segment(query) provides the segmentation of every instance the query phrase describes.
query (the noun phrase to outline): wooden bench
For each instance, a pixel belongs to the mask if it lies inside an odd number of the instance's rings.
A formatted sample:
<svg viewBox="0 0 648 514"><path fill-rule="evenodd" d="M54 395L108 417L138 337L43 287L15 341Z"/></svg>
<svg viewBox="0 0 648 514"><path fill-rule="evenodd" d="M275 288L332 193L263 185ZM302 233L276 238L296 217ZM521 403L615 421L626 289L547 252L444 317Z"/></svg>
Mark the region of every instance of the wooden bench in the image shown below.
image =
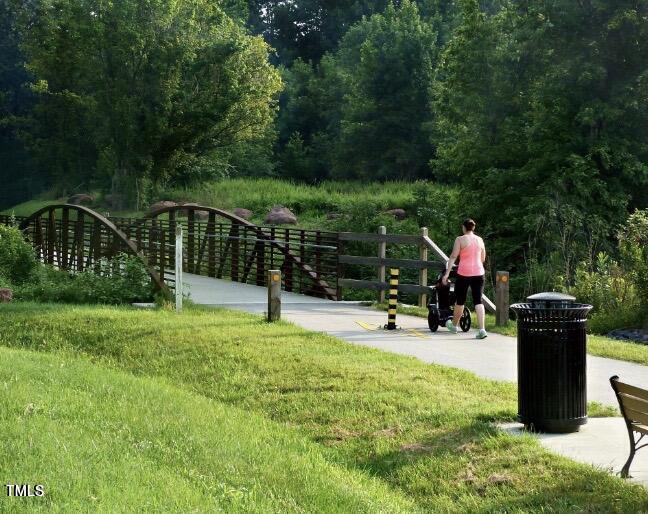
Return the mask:
<svg viewBox="0 0 648 514"><path fill-rule="evenodd" d="M628 431L630 442L630 454L628 459L621 471L621 477L625 478L629 477L629 469L635 455L636 451L644 447L648 446L648 442L640 445L641 441L648 435L648 390L620 382L618 376L614 376L609 379L619 403L621 413L624 418ZM639 436L635 439L635 433Z"/></svg>

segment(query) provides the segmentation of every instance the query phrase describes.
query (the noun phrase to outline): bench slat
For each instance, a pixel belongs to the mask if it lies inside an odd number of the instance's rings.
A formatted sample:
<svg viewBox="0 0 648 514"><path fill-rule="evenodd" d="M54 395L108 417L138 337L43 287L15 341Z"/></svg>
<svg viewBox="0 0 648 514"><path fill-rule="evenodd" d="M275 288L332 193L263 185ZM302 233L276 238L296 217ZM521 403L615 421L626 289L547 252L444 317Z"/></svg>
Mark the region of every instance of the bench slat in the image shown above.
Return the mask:
<svg viewBox="0 0 648 514"><path fill-rule="evenodd" d="M648 426L640 425L635 425L632 425L633 430L640 433L648 435Z"/></svg>
<svg viewBox="0 0 648 514"><path fill-rule="evenodd" d="M619 393L623 393L648 401L648 390L643 389L627 384L617 381L615 381L616 386Z"/></svg>
<svg viewBox="0 0 648 514"><path fill-rule="evenodd" d="M627 419L640 424L648 426L648 414L636 411L632 409L626 408L624 407L625 416Z"/></svg>
<svg viewBox="0 0 648 514"><path fill-rule="evenodd" d="M639 412L648 414L648 401L624 394L620 394L619 396L624 407Z"/></svg>

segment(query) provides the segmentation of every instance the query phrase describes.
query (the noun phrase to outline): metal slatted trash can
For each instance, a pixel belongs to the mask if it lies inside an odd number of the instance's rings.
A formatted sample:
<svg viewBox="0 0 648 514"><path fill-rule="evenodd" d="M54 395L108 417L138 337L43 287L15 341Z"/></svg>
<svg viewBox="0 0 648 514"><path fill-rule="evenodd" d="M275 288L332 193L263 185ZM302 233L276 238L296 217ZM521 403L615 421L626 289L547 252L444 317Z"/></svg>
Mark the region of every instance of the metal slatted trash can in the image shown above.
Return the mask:
<svg viewBox="0 0 648 514"><path fill-rule="evenodd" d="M575 303L575 297L559 293L540 293L527 297L527 303L514 304L510 307L517 314L518 404L518 418L529 430L554 433L576 432L587 420L586 367L586 319L592 305Z"/></svg>

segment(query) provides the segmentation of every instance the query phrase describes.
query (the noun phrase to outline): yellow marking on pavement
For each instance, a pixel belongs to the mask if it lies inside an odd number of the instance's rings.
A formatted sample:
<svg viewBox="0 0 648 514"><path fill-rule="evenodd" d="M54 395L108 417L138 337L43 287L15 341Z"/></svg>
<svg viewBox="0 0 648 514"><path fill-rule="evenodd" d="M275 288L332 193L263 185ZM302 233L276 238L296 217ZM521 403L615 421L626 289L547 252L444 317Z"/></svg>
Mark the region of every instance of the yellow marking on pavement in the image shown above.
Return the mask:
<svg viewBox="0 0 648 514"><path fill-rule="evenodd" d="M422 333L417 330L412 328L407 328L409 329L406 329L410 334L420 338L426 338L426 336Z"/></svg>
<svg viewBox="0 0 648 514"><path fill-rule="evenodd" d="M365 329L369 331L373 331L377 330L378 327L374 325L371 325L367 323L360 321L355 321L358 325Z"/></svg>

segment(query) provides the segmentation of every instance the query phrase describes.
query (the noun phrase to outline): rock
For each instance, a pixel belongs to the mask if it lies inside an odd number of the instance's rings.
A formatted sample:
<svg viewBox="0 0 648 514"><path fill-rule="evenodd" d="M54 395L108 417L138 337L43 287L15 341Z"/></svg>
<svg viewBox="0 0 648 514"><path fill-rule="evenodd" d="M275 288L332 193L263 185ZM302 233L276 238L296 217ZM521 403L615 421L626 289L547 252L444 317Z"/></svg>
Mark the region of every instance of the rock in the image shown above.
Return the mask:
<svg viewBox="0 0 648 514"><path fill-rule="evenodd" d="M243 219L248 220L253 216L253 212L249 210L244 208L238 208L238 207L233 209L233 214Z"/></svg>
<svg viewBox="0 0 648 514"><path fill-rule="evenodd" d="M339 213L331 212L326 214L326 219L329 220L335 220L340 218L341 216L341 214Z"/></svg>
<svg viewBox="0 0 648 514"><path fill-rule="evenodd" d="M8 303L12 301L13 297L13 292L11 289L5 288L0 288L0 303Z"/></svg>
<svg viewBox="0 0 648 514"><path fill-rule="evenodd" d="M209 217L209 212L204 210L194 210L194 220L199 221L208 221ZM186 202L188 203L179 204L184 207L198 207L199 204ZM182 210L178 212L179 217L180 215L186 217L188 211Z"/></svg>
<svg viewBox="0 0 648 514"><path fill-rule="evenodd" d="M69 197L67 201L68 204L77 205L87 205L91 203L95 200L94 196L87 194L76 194Z"/></svg>
<svg viewBox="0 0 648 514"><path fill-rule="evenodd" d="M386 211L386 213L392 215L395 219L400 220L404 220L407 216L405 210L398 208L394 209L393 209Z"/></svg>
<svg viewBox="0 0 648 514"><path fill-rule="evenodd" d="M279 205L275 205L272 209L265 217L265 223L272 224L297 224L297 219L295 215L287 208Z"/></svg>
<svg viewBox="0 0 648 514"><path fill-rule="evenodd" d="M648 329L617 329L610 332L608 336L615 339L626 340L637 342L643 344L648 344Z"/></svg>
<svg viewBox="0 0 648 514"><path fill-rule="evenodd" d="M153 204L149 207L149 213L154 213L165 208L174 207L178 205L177 203L172 201L164 200L165 201L160 201Z"/></svg>

